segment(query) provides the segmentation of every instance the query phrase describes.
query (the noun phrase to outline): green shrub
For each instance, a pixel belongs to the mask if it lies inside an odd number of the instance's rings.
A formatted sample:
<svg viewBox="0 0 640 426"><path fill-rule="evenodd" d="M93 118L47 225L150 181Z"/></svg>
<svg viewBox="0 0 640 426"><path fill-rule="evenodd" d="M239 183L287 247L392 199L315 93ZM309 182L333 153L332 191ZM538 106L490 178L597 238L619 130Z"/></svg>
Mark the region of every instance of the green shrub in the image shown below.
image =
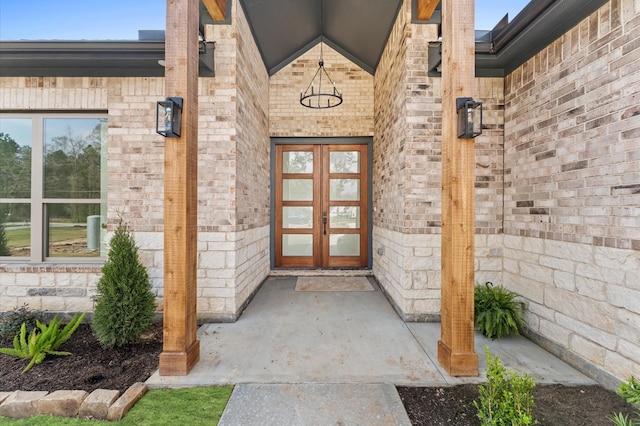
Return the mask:
<svg viewBox="0 0 640 426"><path fill-rule="evenodd" d="M616 392L628 403L637 407L640 403L640 381L632 376L628 381L621 383ZM640 426L640 411L637 412L635 418L630 418L619 412L610 419L615 426Z"/></svg>
<svg viewBox="0 0 640 426"><path fill-rule="evenodd" d="M525 373L521 376L515 372L504 367L499 357L491 355L489 349L485 346L485 352L487 359L487 383L479 386L480 402L474 400L474 405L478 411L478 418L483 426L509 426L532 425L537 424L532 415L534 403L533 394L535 383L532 377Z"/></svg>
<svg viewBox="0 0 640 426"><path fill-rule="evenodd" d="M39 364L45 359L46 355L70 355L69 352L56 351L60 346L70 338L73 333L81 323L86 314L86 312L79 316L75 314L71 321L60 331L61 322L56 315L48 326L37 321L37 328L32 331L27 339L26 323L22 324L19 335L15 336L13 342L13 348L0 348L0 353L27 359L31 359L29 363L23 371L23 373L27 372L33 365Z"/></svg>
<svg viewBox="0 0 640 426"><path fill-rule="evenodd" d="M10 250L8 244L7 238L6 236L4 224L1 217L0 218L0 256L11 256Z"/></svg>
<svg viewBox="0 0 640 426"><path fill-rule="evenodd" d="M26 331L29 335L36 327L36 323L39 319L41 321L45 320L41 311L29 309L28 305L25 304L20 307L16 307L12 310L4 313L0 318L0 337L5 336L14 336L19 333L23 322L26 326Z"/></svg>
<svg viewBox="0 0 640 426"><path fill-rule="evenodd" d="M525 306L524 302L515 300L519 295L500 286L493 286L493 283L488 282L483 285L479 285L475 286L474 307L475 327L485 336L489 338L494 339L513 334L519 334L519 330L526 324L522 316L524 312Z"/></svg>
<svg viewBox="0 0 640 426"><path fill-rule="evenodd" d="M137 341L140 337L151 325L155 310L154 297L147 271L140 261L138 255L138 250L133 237L121 220L111 240L107 260L102 269L103 274L97 285L97 294L94 298L95 305L92 328L97 339L104 347L120 346Z"/></svg>

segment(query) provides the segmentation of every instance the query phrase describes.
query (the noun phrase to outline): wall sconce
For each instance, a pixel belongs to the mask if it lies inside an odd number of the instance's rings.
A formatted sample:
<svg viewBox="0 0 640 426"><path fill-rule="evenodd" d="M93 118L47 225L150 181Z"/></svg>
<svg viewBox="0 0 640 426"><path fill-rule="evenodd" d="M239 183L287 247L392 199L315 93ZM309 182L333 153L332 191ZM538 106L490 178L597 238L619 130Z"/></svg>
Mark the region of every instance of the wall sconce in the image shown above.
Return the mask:
<svg viewBox="0 0 640 426"><path fill-rule="evenodd" d="M165 100L157 102L156 128L156 132L165 137L172 138L180 137L181 131L181 121L183 98L177 97L169 97Z"/></svg>
<svg viewBox="0 0 640 426"><path fill-rule="evenodd" d="M474 102L472 98L456 98L456 105L458 117L458 138L474 138L482 133L482 102Z"/></svg>

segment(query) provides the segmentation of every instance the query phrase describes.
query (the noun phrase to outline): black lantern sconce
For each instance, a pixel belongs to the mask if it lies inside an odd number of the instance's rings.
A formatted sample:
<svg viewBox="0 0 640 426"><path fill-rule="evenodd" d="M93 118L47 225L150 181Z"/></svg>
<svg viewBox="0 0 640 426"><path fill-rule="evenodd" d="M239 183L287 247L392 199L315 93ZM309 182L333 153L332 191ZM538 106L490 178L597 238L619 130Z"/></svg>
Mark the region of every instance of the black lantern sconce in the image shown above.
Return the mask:
<svg viewBox="0 0 640 426"><path fill-rule="evenodd" d="M164 100L157 102L156 132L167 138L176 138L181 136L181 119L183 102L183 98L177 97L169 97Z"/></svg>
<svg viewBox="0 0 640 426"><path fill-rule="evenodd" d="M472 98L456 98L456 105L458 117L458 138L474 138L482 133L482 102L474 102Z"/></svg>

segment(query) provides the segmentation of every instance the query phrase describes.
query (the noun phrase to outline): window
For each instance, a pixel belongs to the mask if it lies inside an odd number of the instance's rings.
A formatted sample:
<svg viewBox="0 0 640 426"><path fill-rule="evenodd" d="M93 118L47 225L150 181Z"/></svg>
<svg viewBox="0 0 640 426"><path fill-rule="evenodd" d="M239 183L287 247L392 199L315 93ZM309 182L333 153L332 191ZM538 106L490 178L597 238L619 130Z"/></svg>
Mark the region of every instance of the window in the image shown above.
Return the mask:
<svg viewBox="0 0 640 426"><path fill-rule="evenodd" d="M107 119L102 115L60 114L1 114L0 119L0 256L4 261L13 259L32 262L72 260L105 256L106 188L106 161Z"/></svg>

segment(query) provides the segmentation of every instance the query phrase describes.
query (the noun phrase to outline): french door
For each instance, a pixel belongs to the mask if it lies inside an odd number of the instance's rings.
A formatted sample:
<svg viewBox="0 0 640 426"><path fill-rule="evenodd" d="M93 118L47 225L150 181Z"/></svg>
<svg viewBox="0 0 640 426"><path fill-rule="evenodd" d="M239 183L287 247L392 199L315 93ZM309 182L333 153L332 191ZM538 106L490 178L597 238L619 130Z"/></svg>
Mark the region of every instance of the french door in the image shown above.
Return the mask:
<svg viewBox="0 0 640 426"><path fill-rule="evenodd" d="M275 186L275 267L366 267L368 258L368 209L368 195L367 145L338 144L334 145L276 145Z"/></svg>

